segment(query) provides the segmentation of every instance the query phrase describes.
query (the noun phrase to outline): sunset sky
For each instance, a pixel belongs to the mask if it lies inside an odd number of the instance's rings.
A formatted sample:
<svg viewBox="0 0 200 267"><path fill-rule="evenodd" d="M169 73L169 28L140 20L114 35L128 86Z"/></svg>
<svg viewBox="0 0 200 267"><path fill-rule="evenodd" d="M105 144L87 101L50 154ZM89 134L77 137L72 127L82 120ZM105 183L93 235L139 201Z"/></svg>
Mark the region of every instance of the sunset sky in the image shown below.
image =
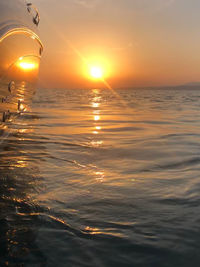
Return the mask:
<svg viewBox="0 0 200 267"><path fill-rule="evenodd" d="M45 49L42 60L40 78L41 85L48 87L77 88L87 88L101 86L102 82L90 77L90 68L100 66L103 72L104 79L114 88L123 87L177 85L186 83L200 81L200 18L199 14L200 6L200 0L34 0L33 2L38 8L41 14L40 33Z"/></svg>

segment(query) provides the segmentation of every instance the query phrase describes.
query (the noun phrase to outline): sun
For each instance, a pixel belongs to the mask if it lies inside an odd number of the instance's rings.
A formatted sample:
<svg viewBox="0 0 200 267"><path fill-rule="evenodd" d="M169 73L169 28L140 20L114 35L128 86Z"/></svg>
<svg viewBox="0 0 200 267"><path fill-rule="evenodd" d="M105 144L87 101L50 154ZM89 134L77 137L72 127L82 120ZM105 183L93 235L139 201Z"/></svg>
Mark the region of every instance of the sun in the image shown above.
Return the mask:
<svg viewBox="0 0 200 267"><path fill-rule="evenodd" d="M97 66L94 66L90 68L90 74L93 79L102 79L103 77L103 72L102 68Z"/></svg>
<svg viewBox="0 0 200 267"><path fill-rule="evenodd" d="M34 69L37 69L38 68L38 64L37 64L33 61L31 61L25 58L21 57L20 59L19 57L19 60L17 64L17 66L21 69L25 71L30 71Z"/></svg>
<svg viewBox="0 0 200 267"><path fill-rule="evenodd" d="M36 67L34 63L26 62L21 62L18 64L21 69L26 70L31 70L35 68Z"/></svg>

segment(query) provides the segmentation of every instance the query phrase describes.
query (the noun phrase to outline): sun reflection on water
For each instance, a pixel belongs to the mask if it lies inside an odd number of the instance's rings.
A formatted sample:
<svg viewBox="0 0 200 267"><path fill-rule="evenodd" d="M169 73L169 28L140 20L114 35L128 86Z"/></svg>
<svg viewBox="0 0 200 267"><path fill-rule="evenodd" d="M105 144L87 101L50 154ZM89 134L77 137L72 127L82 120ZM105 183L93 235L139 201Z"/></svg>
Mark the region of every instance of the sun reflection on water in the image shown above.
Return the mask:
<svg viewBox="0 0 200 267"><path fill-rule="evenodd" d="M97 181L102 182L103 182L105 177L105 173L102 171L97 171L96 173L95 171L96 179Z"/></svg>
<svg viewBox="0 0 200 267"><path fill-rule="evenodd" d="M100 104L98 103L94 103L96 102L92 103L92 107L94 108L98 108Z"/></svg>
<svg viewBox="0 0 200 267"><path fill-rule="evenodd" d="M102 145L103 145L103 141L97 140L93 140L92 139L91 144L93 147L98 147Z"/></svg>
<svg viewBox="0 0 200 267"><path fill-rule="evenodd" d="M96 89L92 90L93 95L91 103L92 110L93 122L92 133L94 138L92 139L91 143L92 147L96 147L97 148L102 146L104 142L103 141L100 137L101 137L101 135L103 127L101 121L101 114L102 112L101 107L102 97L100 93L100 90ZM98 167L96 165L95 167L96 169L93 173L94 178L96 181L97 182L103 182L105 179L105 175L104 171L100 169L98 171Z"/></svg>
<svg viewBox="0 0 200 267"><path fill-rule="evenodd" d="M27 159L24 158L24 160L20 159L19 161L18 159L15 165L15 167L20 168L26 168L28 166L28 162Z"/></svg>
<svg viewBox="0 0 200 267"><path fill-rule="evenodd" d="M101 126L97 126L95 127L97 130L101 130Z"/></svg>
<svg viewBox="0 0 200 267"><path fill-rule="evenodd" d="M86 228L85 226L85 231L92 235L101 234L102 234L102 230L101 232L99 228L96 228L88 226Z"/></svg>
<svg viewBox="0 0 200 267"><path fill-rule="evenodd" d="M93 115L93 120L94 122L92 131L93 135L98 135L102 129L102 126L100 126L101 116L101 104L102 98L98 89L93 89L92 92L94 94L92 98L91 105L92 109L93 107L92 117ZM102 140L92 140L91 144L94 146L98 146L104 143L103 142Z"/></svg>
<svg viewBox="0 0 200 267"><path fill-rule="evenodd" d="M94 117L94 121L99 121L101 117L99 115L95 115Z"/></svg>

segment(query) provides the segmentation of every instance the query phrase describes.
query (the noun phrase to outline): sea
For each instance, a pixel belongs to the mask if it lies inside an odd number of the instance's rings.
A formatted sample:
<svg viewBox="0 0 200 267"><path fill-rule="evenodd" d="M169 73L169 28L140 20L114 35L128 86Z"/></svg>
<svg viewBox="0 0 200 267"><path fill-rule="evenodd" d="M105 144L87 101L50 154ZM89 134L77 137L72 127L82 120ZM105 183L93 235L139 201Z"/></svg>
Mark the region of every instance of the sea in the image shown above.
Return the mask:
<svg viewBox="0 0 200 267"><path fill-rule="evenodd" d="M110 267L187 267L200 266L200 88L188 87L179 88L146 88L110 90L106 89L46 89L38 88L31 107L9 122L1 137L0 154L0 266L19 267L69 267L73 266Z"/></svg>

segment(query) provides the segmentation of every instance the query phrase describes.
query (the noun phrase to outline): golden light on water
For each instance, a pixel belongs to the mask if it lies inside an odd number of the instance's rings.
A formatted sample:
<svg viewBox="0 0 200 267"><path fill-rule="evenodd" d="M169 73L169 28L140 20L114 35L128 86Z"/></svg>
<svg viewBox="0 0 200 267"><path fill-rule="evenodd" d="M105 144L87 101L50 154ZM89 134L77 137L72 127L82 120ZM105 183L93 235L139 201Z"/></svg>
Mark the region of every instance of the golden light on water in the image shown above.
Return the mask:
<svg viewBox="0 0 200 267"><path fill-rule="evenodd" d="M99 107L99 103L92 103L92 107L94 108L98 108Z"/></svg>
<svg viewBox="0 0 200 267"><path fill-rule="evenodd" d="M101 130L101 127L99 126L94 127L98 130Z"/></svg>
<svg viewBox="0 0 200 267"><path fill-rule="evenodd" d="M101 96L98 89L93 89L93 94L94 94L92 99L91 106L93 108L93 112L92 113L94 125L93 124L92 131L93 135L97 136L100 132L102 130L102 126L99 125L101 120ZM103 141L101 140L93 140L92 142L92 146L99 146L103 144Z"/></svg>
<svg viewBox="0 0 200 267"><path fill-rule="evenodd" d="M100 116L99 115L95 115L94 117L94 121L99 121L100 120Z"/></svg>

